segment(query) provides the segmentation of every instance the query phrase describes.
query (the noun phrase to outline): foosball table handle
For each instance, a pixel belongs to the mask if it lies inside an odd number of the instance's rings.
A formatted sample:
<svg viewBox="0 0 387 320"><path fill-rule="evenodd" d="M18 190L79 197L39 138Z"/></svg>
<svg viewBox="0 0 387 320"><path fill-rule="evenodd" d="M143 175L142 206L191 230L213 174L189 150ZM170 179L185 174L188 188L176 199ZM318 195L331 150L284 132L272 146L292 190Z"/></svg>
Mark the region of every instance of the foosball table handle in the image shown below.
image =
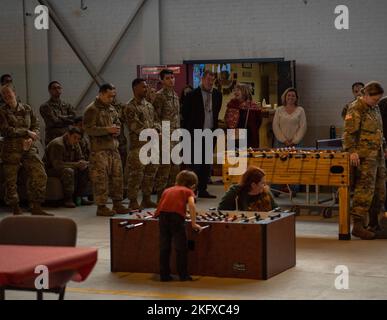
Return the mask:
<svg viewBox="0 0 387 320"><path fill-rule="evenodd" d="M125 227L126 230L131 230L141 226L145 224L142 222L141 223L131 224L129 224L126 226Z"/></svg>
<svg viewBox="0 0 387 320"><path fill-rule="evenodd" d="M204 225L206 226L202 226L201 229L202 230L194 230L195 233L199 233L206 229L208 229L212 226L210 225Z"/></svg>
<svg viewBox="0 0 387 320"><path fill-rule="evenodd" d="M270 220L275 220L273 219L280 218L281 217L281 213L276 213L278 214L273 214L269 215Z"/></svg>

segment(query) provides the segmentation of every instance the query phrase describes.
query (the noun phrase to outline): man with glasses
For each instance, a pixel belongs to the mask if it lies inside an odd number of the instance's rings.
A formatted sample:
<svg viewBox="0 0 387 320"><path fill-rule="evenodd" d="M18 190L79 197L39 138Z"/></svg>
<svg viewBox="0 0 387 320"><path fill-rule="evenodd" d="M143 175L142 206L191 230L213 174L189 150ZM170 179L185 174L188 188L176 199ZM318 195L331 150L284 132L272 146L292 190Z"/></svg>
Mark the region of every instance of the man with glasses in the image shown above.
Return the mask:
<svg viewBox="0 0 387 320"><path fill-rule="evenodd" d="M188 94L184 102L182 109L184 123L184 127L190 132L192 141L191 144L192 150L191 155L194 159L194 154L200 150L195 150L194 131L196 129L209 129L213 131L218 128L218 117L222 102L222 95L217 89L213 88L215 78L215 74L206 69L203 74L201 81L201 85ZM205 160L205 141L203 138L202 145L202 158L200 163L194 163L193 159L192 160L191 168L195 172L199 179L198 186L198 198L217 198L206 190L209 178L211 174L211 164L207 164Z"/></svg>

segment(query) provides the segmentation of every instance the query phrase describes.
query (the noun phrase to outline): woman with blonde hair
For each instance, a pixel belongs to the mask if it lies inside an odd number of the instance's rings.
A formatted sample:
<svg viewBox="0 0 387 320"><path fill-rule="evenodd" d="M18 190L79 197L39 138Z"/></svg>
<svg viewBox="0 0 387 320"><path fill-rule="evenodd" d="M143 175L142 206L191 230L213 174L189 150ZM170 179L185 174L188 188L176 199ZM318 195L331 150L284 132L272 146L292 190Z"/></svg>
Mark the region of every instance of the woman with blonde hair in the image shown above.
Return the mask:
<svg viewBox="0 0 387 320"><path fill-rule="evenodd" d="M351 214L353 221L352 235L366 240L370 240L376 237L385 238L385 230L382 230L379 225L379 217L384 208L383 207L386 192L385 187L386 170L385 165L385 143L383 137L383 123L378 104L383 95L384 90L380 83L371 80L362 90L362 96L359 97L351 104L345 117L345 124L343 138L343 147L345 151L349 153L350 164L355 168L356 174L354 193L352 201ZM369 224L367 230L365 227L368 219Z"/></svg>
<svg viewBox="0 0 387 320"><path fill-rule="evenodd" d="M250 86L243 84L237 84L234 91L234 98L227 104L227 108L225 116L225 122L228 129L237 129L242 128L247 129L247 147L258 148L259 146L259 130L262 120L261 110L256 103L252 102L252 95Z"/></svg>
<svg viewBox="0 0 387 320"><path fill-rule="evenodd" d="M281 96L283 106L280 107L276 110L273 121L273 130L275 138L274 147L278 148L289 147L300 147L306 132L307 126L306 118L304 110L298 103L299 98L296 88L287 88ZM288 187L276 185L271 185L275 196L280 196L278 191L287 193L289 189ZM293 185L289 188L294 197L299 190L299 185Z"/></svg>
<svg viewBox="0 0 387 320"><path fill-rule="evenodd" d="M281 98L283 106L280 107L276 110L273 121L273 130L275 137L274 147L295 147L300 146L306 132L307 126L306 118L304 110L301 106L298 105L298 94L295 88L286 89Z"/></svg>

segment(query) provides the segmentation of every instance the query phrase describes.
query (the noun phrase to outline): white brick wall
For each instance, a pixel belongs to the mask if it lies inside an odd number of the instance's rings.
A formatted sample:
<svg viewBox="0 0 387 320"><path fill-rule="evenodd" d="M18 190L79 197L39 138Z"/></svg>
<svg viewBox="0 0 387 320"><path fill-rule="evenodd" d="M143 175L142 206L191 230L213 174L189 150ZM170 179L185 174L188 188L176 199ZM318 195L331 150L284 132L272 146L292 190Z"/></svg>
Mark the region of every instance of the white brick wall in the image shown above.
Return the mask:
<svg viewBox="0 0 387 320"><path fill-rule="evenodd" d="M380 80L387 89L387 70L386 66L387 48L386 36L387 24L387 2L382 0L359 1L307 0L307 5L301 0L264 0L256 1L250 0L232 1L198 0L194 1L184 0L162 0L161 31L162 58L164 63L174 63L187 59L257 58L272 57L283 57L289 60L296 60L297 86L299 90L302 105L306 108L309 126L309 141L319 138L329 137L329 125L343 126L340 116L341 109L351 97L350 85L354 82L360 80L364 82L371 80ZM334 27L334 8L340 4L348 5L349 12L350 29L338 31Z"/></svg>
<svg viewBox="0 0 387 320"><path fill-rule="evenodd" d="M297 62L297 82L302 104L306 109L309 126L309 143L318 138L327 138L330 125L342 126L340 113L343 106L351 97L350 86L355 81L380 80L387 90L387 72L386 68L387 44L385 38L387 27L387 2L383 0L339 0L237 0L149 0L112 58L102 76L117 85L120 99L126 101L131 95L130 82L136 75L136 64L158 63L161 56L161 63L179 63L188 59L223 59L281 57ZM80 45L92 63L98 67L121 30L140 0L87 0L87 11L80 11L80 0L49 0L65 23L67 29ZM1 29L0 72L10 72L14 74L19 93L23 98L25 94L24 40L22 0L0 0L0 25ZM49 64L50 77L64 83L66 100L75 103L90 81L89 75L59 33L52 22L48 36ZM342 3L349 7L350 29L338 31L334 27L334 7ZM97 90L93 87L82 102L81 108L93 99ZM154 13L160 1L160 17ZM158 53L158 36L160 32L160 48ZM42 95L42 102L47 97Z"/></svg>
<svg viewBox="0 0 387 320"><path fill-rule="evenodd" d="M24 100L26 96L25 64L24 45L24 31L22 9L22 1L8 0L0 0L0 74L9 73L13 76L15 85L18 91L19 96Z"/></svg>

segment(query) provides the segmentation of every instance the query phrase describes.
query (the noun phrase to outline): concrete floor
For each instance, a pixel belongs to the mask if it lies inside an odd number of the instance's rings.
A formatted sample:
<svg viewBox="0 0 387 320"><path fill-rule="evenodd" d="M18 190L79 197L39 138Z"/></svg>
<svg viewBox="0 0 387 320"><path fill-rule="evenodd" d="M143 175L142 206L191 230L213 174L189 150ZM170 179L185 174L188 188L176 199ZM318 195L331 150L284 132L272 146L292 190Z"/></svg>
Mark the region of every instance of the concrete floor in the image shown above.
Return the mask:
<svg viewBox="0 0 387 320"><path fill-rule="evenodd" d="M194 277L198 281L161 283L157 280L159 276L151 274L110 273L109 228L109 219L95 216L96 206L73 209L56 208L49 210L59 216L65 216L74 219L78 225L78 246L98 247L98 262L92 273L86 281L81 283L69 282L65 299L112 299L116 300L157 299L345 299L387 299L387 240L362 241L357 239L349 241L337 241L338 228L337 216L326 220L315 212L310 214L309 210L302 210L301 216L297 217L296 231L297 235L297 266L265 281L248 280L208 277ZM349 270L349 290L335 290L335 268L339 265L346 265ZM35 299L34 293L7 291L6 299ZM206 209L217 205L217 200L198 200L197 205L199 209ZM220 198L224 190L222 185L210 185L209 190ZM278 201L284 208L289 203L289 199L282 195ZM0 219L7 215L7 208L0 208ZM44 299L56 299L56 295L46 294ZM296 200L301 202L303 195L298 195Z"/></svg>

